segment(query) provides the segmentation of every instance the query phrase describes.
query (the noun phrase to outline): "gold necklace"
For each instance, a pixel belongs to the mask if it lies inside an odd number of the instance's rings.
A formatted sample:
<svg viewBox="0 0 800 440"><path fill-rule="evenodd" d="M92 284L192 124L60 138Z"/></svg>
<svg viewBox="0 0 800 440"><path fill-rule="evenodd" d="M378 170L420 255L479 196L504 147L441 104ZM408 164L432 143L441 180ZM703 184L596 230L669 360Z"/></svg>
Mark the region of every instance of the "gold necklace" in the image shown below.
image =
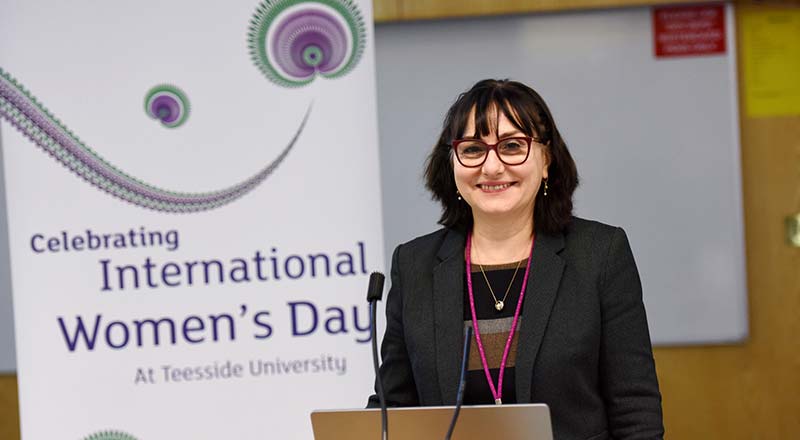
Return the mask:
<svg viewBox="0 0 800 440"><path fill-rule="evenodd" d="M478 264L485 281L495 302L495 307L497 311L502 311L504 307L504 303L509 293L514 281L522 260L518 261L518 262L510 283L507 288L502 300L498 300L496 296L481 264Z"/></svg>

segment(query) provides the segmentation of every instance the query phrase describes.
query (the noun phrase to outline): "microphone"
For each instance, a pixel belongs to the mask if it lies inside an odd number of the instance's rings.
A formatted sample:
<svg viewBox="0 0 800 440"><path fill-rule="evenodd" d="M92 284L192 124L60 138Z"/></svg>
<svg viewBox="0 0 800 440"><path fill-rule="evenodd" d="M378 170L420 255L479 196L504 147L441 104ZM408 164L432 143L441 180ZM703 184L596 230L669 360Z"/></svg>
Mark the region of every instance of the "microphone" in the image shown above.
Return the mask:
<svg viewBox="0 0 800 440"><path fill-rule="evenodd" d="M456 404L449 428L445 436L445 440L450 440L458 418L463 401L463 396L466 385L466 375L470 350L472 336L473 330L472 326L467 326L465 335L461 371Z"/></svg>
<svg viewBox="0 0 800 440"><path fill-rule="evenodd" d="M377 303L382 297L385 276L379 272L373 272L370 276L367 294L367 299L370 309L370 328L372 344L372 350L373 366L376 377L377 391L381 408L382 440L388 440L388 423L387 408L384 391L379 371L379 367L377 343L376 315Z"/></svg>
<svg viewBox="0 0 800 440"><path fill-rule="evenodd" d="M370 276L367 294L367 301L369 302L380 301L382 298L383 288L385 277L382 273L378 272L372 272Z"/></svg>

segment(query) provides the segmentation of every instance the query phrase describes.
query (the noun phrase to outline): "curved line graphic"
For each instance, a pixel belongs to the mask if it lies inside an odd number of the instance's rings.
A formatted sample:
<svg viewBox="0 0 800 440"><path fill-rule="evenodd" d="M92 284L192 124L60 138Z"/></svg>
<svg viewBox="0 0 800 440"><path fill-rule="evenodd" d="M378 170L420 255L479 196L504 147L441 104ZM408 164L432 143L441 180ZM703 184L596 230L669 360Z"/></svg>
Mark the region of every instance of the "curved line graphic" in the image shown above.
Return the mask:
<svg viewBox="0 0 800 440"><path fill-rule="evenodd" d="M0 115L7 120L34 143L81 178L101 190L132 204L154 210L168 212L194 212L213 209L225 205L242 196L263 182L280 164L292 149L303 130L311 111L310 104L292 139L276 158L252 176L239 183L224 189L203 193L188 193L165 190L146 183L126 173L112 165L87 146L45 108L21 85L0 67Z"/></svg>

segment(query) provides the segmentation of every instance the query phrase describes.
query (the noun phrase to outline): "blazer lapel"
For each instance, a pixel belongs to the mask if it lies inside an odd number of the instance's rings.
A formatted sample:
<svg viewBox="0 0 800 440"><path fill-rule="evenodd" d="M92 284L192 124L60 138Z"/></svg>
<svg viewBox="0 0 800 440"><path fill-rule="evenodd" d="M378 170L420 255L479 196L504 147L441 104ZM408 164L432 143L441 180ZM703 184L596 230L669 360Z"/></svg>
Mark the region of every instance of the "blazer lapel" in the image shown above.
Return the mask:
<svg viewBox="0 0 800 440"><path fill-rule="evenodd" d="M525 295L521 326L519 332L517 356L515 364L515 371L517 402L526 403L531 401L531 387L535 362L556 296L564 268L564 260L557 254L564 246L564 240L563 235L552 236L537 234Z"/></svg>
<svg viewBox="0 0 800 440"><path fill-rule="evenodd" d="M436 365L441 393L442 404L455 404L459 378L464 329L463 316L463 302L465 262L464 255L465 236L454 230L450 230L447 235L437 255L441 263L434 268L433 275L434 312L435 313L434 328L436 347Z"/></svg>

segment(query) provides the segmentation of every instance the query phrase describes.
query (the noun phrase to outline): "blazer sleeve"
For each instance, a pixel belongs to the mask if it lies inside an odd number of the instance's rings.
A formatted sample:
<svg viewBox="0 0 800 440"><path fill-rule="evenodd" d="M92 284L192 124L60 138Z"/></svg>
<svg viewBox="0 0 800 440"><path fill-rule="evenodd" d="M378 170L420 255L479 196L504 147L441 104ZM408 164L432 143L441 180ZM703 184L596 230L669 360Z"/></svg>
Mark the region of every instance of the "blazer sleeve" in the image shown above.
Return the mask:
<svg viewBox="0 0 800 440"><path fill-rule="evenodd" d="M386 311L386 317L387 325L381 347L382 364L379 371L379 375L383 382L386 404L391 407L419 406L419 401L405 340L403 318L403 295L401 251L402 244L396 248L393 254L391 273L391 287L387 296ZM376 393L369 398L367 407L379 407L380 403Z"/></svg>
<svg viewBox="0 0 800 440"><path fill-rule="evenodd" d="M664 434L661 405L661 400L642 295L641 283L631 249L625 233L621 228L616 228L611 239L605 268L602 273L600 281L602 324L602 337L600 351L600 373L602 390L607 410L609 428L614 439L662 439Z"/></svg>

